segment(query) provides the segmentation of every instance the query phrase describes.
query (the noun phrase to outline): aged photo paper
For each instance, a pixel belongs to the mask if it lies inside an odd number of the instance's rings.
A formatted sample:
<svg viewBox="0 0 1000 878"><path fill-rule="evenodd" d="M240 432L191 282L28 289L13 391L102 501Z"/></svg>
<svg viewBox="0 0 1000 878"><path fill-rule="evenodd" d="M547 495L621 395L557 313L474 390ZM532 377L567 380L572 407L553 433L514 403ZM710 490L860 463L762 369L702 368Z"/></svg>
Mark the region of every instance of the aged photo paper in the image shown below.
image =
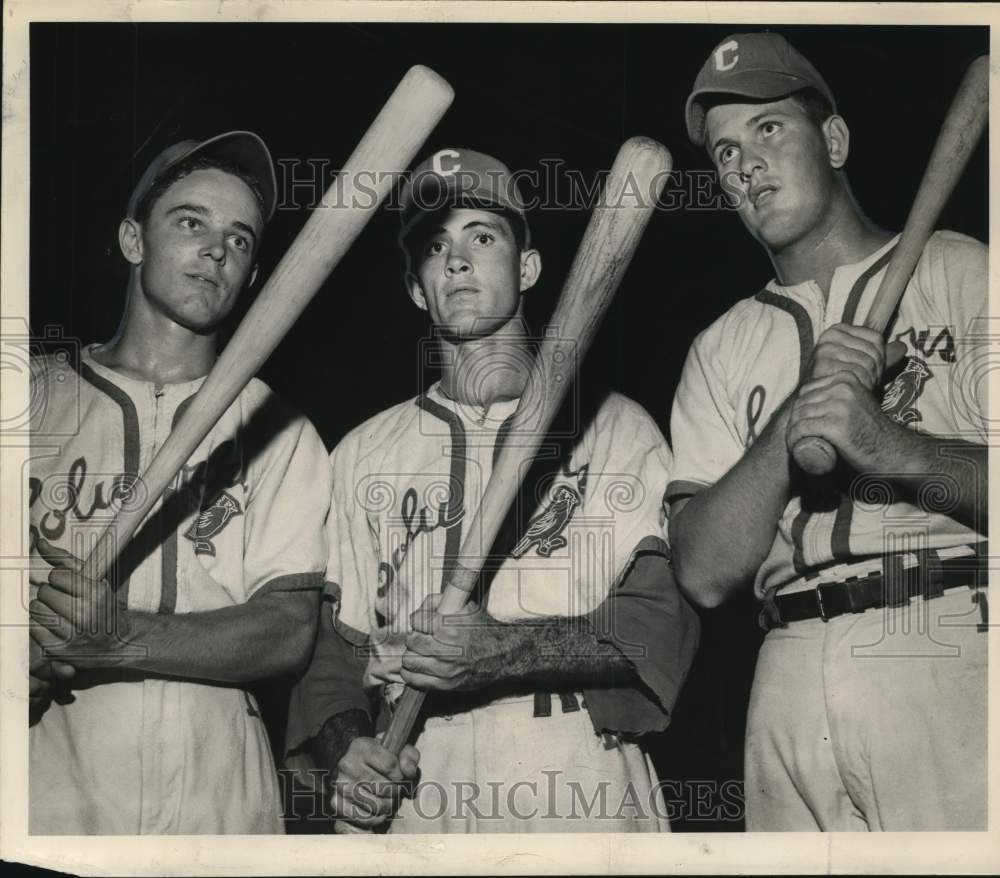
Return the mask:
<svg viewBox="0 0 1000 878"><path fill-rule="evenodd" d="M664 509L677 513L760 439L785 396L807 377L815 334L800 292L780 304L771 279L811 262L768 238L766 203L795 188L761 169L780 152L743 141L719 96L750 56L761 59L734 93L757 103L779 98L773 78L805 83L851 127L820 129L852 181L838 194L874 258L847 283L832 270L825 282L844 299L843 322L868 305L900 231L959 82L1000 28L1000 3L489 2L336 0L9 0L3 7L2 227L0 241L0 858L79 875L995 873L1000 862L997 792L998 705L979 684L1000 674L986 586L953 588L970 556L994 577L984 528L956 524L961 465L918 489L934 560L910 543L886 479L854 480L850 499L824 507L828 531L780 503L789 551L780 558L781 531L754 588L693 608L672 580ZM588 627L560 629L560 647L532 633L492 676L427 699L418 795L400 805L395 832L336 832L318 765L334 702L362 714L374 681L396 699L403 624L422 603L406 572L424 559L438 577L454 576L462 536L498 459L520 390L478 405L457 402L460 302L482 296L486 278L517 267L503 334L523 325L526 351L562 337L549 320L620 146L637 137L655 182L633 197L650 205L625 264L589 263L621 274L619 287L550 435L550 472L517 495L521 527L501 531L477 597L500 620L586 616ZM218 628L164 630L174 664L83 664L59 695L29 700L29 605L68 535L67 522L90 535L136 495L134 479L179 420L204 375L291 248L312 266L316 244L296 239L395 87L415 64L424 78L391 107L415 167L458 190L464 175L477 181L417 248L409 237L436 210L404 174L337 255L337 265L273 350L253 359L255 373L290 409L268 433L270 396L258 381L238 399L240 441L225 445L228 420L168 483L164 507L198 483L203 497L137 559L120 597L150 618L246 610ZM889 337L908 352L887 384L880 408L895 424L983 444L996 464L1000 264L991 250L998 150L988 126L934 226L922 313ZM166 388L107 367L94 343L127 337L143 255L141 226L167 188L189 186L170 235L209 233L218 217L201 205L200 179L228 210L225 234L177 270L209 300L225 289L234 298L189 332ZM847 559L911 553L944 578L942 601L853 645L845 675L802 687L794 632L824 630L836 586L866 578ZM872 724L835 752L822 730L791 758L782 735L745 751L749 715L767 702L809 741L809 705L825 698ZM191 139L190 150L231 163L199 165L168 185L142 173L167 146ZM601 630L597 607L662 569L671 587ZM788 757L787 784L802 787L803 816L746 787ZM951 312L929 293L957 302L975 269L942 267L955 251L988 278L989 307ZM783 564L810 584L821 568L840 571L778 601L768 585ZM631 685L578 683L601 658L628 663ZM831 793L828 812L814 805L831 766L873 794ZM319 635L296 639L291 600L308 611L321 589ZM782 354L752 333L772 319L803 346ZM100 405L114 412L114 441L79 439ZM349 666L358 674L353 697L338 690L323 669ZM718 556L753 540L750 520L732 525ZM891 673L905 655L917 695L904 697ZM761 627L784 611L785 652ZM450 247L438 296L426 266ZM551 581L590 582L561 605ZM729 431L697 432L707 412L728 418ZM714 344L705 379L693 383L690 365ZM989 111L1000 107L997 64L989 64ZM922 831L904 831L906 801L915 798ZM385 180L372 177L349 191L370 200ZM207 642L221 669L215 677L197 662ZM518 373L520 360L489 359L496 374ZM510 242L515 263L477 251ZM244 444L267 432L267 450L245 458ZM579 386L611 393L593 411ZM28 427L59 409L43 440ZM490 709L516 718L494 727L479 718ZM345 651L321 664L325 635ZM366 739L389 726L385 721L347 735ZM54 725L76 703L85 720ZM531 678L534 663L567 687ZM985 791L963 823L971 787ZM935 614L961 590L962 609ZM504 688L519 672L534 688ZM222 150L204 142L237 131ZM168 347L147 324L149 348ZM258 163L254 184L235 172ZM786 146L788 168L807 161ZM966 669L974 642L979 676ZM763 362L777 379L757 383Z"/></svg>

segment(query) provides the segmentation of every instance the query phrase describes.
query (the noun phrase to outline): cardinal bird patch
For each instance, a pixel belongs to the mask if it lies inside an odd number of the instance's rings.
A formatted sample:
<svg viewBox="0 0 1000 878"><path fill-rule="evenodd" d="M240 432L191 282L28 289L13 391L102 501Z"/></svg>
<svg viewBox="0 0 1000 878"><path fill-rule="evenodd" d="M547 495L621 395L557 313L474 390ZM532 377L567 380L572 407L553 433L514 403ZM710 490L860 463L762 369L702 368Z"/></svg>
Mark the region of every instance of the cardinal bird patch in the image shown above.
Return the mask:
<svg viewBox="0 0 1000 878"><path fill-rule="evenodd" d="M549 505L529 522L526 533L509 554L514 558L519 558L529 551L532 546L537 544L536 553L543 557L549 557L554 551L567 545L567 541L561 534L571 518L575 509L581 502L580 494L569 485L561 485L555 493Z"/></svg>
<svg viewBox="0 0 1000 878"><path fill-rule="evenodd" d="M223 489L208 508L201 511L184 536L193 542L195 553L215 556L216 550L211 538L219 534L233 517L244 514L240 504L231 494Z"/></svg>
<svg viewBox="0 0 1000 878"><path fill-rule="evenodd" d="M881 406L883 412L892 420L903 425L918 422L923 418L916 407L917 400L921 394L926 381L934 376L923 359L909 357L905 368L886 389Z"/></svg>

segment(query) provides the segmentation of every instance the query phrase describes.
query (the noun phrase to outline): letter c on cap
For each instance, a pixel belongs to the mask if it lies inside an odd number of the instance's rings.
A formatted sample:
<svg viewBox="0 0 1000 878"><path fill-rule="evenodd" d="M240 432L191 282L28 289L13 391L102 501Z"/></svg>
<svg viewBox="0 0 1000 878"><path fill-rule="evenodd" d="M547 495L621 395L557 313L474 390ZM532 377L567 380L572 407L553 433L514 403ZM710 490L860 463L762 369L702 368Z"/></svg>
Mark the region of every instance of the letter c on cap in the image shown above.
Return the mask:
<svg viewBox="0 0 1000 878"><path fill-rule="evenodd" d="M442 176L452 176L462 167L460 162L456 162L447 168L442 165L442 159L446 157L456 159L460 158L460 154L458 151L446 149L435 153L432 158L432 167L434 172Z"/></svg>
<svg viewBox="0 0 1000 878"><path fill-rule="evenodd" d="M723 44L716 49L714 55L715 66L717 71L724 72L729 70L736 66L739 59L739 46L737 41L733 40Z"/></svg>

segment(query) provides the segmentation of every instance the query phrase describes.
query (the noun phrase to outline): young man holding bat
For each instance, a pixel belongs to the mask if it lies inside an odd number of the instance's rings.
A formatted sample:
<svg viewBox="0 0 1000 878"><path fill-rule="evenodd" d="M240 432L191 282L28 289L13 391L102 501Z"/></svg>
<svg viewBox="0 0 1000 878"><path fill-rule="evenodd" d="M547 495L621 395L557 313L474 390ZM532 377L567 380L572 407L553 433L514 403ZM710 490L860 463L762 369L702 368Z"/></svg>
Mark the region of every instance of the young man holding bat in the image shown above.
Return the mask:
<svg viewBox="0 0 1000 878"><path fill-rule="evenodd" d="M753 581L767 635L758 659L747 727L746 760L747 827L751 830L970 830L986 828L986 611L985 580L987 480L985 382L977 379L976 319L986 315L986 247L952 232L937 232L927 242L887 335L859 325L869 311L899 238L871 224L853 199L845 174L851 135L827 85L813 66L778 34L734 34L716 46L698 76L686 108L689 136L706 148L748 231L766 248L777 275L762 292L737 304L694 340L674 402L671 430L677 462L668 492L673 563L680 584L700 605L713 606ZM798 468L790 452L806 436L830 442L841 462L830 476L811 476Z"/></svg>
<svg viewBox="0 0 1000 878"><path fill-rule="evenodd" d="M106 582L79 576L81 561L115 511L143 493L140 476L198 390L217 357L217 330L253 277L264 227L275 209L276 190L271 156L262 141L250 132L230 132L200 143L185 140L161 152L137 183L118 233L122 253L131 266L122 322L110 342L86 346L70 382L40 362L35 390L45 402L33 422L30 533L33 558L31 620L30 832L38 834L193 834L281 832L276 774L263 722L247 686L259 680L301 671L312 648L327 552L324 528L331 488L324 445L309 422L279 401L261 381L251 381L212 429L120 556Z"/></svg>
<svg viewBox="0 0 1000 878"><path fill-rule="evenodd" d="M315 655L291 699L288 764L322 780L330 814L359 829L389 826L392 832L660 831L667 821L653 772L634 738L664 728L697 644L697 618L677 592L670 576L660 500L671 465L669 449L652 420L638 405L614 393L589 401L585 388L572 396L537 457L464 613L446 617L437 611L442 584L449 575L503 443L519 441L509 428L532 363L532 346L523 317L523 299L541 274L541 254L531 246L523 202L509 170L496 159L465 149L439 150L417 168L404 192L403 233L409 295L433 324L441 379L417 397L377 415L350 433L333 452L334 492L328 586ZM429 693L414 742L396 756L377 739L405 683Z"/></svg>

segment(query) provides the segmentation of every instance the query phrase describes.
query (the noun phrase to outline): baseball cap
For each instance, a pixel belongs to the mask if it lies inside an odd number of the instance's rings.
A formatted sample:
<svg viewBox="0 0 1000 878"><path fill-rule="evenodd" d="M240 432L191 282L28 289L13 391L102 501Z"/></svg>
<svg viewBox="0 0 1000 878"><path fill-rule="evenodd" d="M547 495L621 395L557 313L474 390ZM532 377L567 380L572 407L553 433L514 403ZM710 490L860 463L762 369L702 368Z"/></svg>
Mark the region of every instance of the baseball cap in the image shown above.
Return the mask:
<svg viewBox="0 0 1000 878"><path fill-rule="evenodd" d="M401 240L424 213L440 209L458 202L480 206L507 209L518 215L527 229L524 201L518 189L516 180L507 166L494 157L468 149L448 148L437 151L418 165L403 186L401 198L403 228L400 236Z"/></svg>
<svg viewBox="0 0 1000 878"><path fill-rule="evenodd" d="M823 95L835 109L835 102L829 87L812 64L781 35L773 33L732 34L719 43L702 66L686 104L685 116L689 137L697 146L704 143L707 108L702 98L707 95L733 95L766 101L778 99L808 87L813 87Z"/></svg>
<svg viewBox="0 0 1000 878"><path fill-rule="evenodd" d="M194 157L207 156L220 159L242 168L258 180L264 198L265 222L271 219L275 209L277 187L272 158L262 139L250 131L230 131L200 142L195 140L185 140L168 147L159 153L146 169L133 190L128 203L128 216L134 217L143 198L164 173L181 162Z"/></svg>

